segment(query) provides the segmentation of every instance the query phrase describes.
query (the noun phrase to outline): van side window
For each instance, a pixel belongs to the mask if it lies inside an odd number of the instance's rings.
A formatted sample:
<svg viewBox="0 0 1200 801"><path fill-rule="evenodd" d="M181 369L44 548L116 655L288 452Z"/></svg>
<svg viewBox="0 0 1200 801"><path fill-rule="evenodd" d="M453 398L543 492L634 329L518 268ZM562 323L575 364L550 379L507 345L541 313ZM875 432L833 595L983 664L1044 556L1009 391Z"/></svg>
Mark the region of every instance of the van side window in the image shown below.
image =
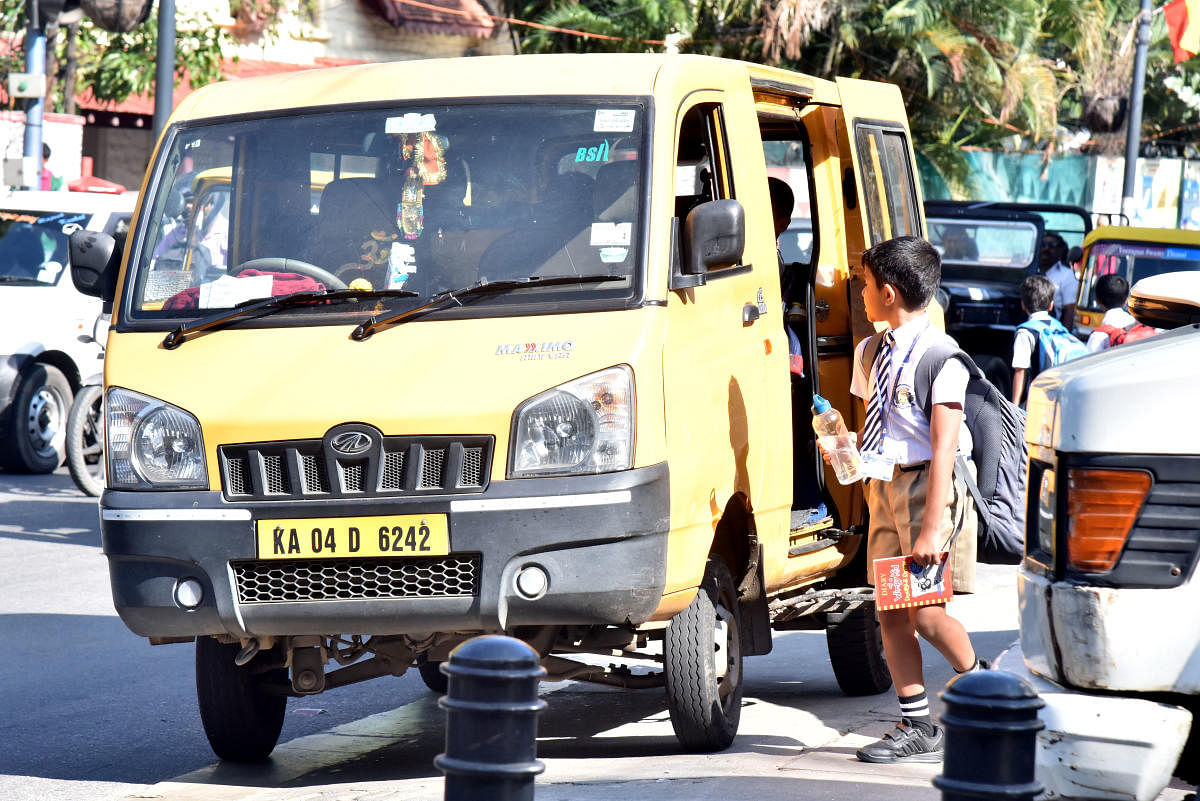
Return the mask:
<svg viewBox="0 0 1200 801"><path fill-rule="evenodd" d="M859 124L855 127L860 163L860 172L866 203L866 210L872 245L897 236L907 235L922 236L918 212L914 170L909 158L908 142L903 129L885 127L879 124Z"/></svg>
<svg viewBox="0 0 1200 801"><path fill-rule="evenodd" d="M728 147L724 132L721 106L717 104L701 104L692 108L685 114L679 131L676 167L676 214L682 221L695 206L711 200L733 197L733 182L729 164Z"/></svg>
<svg viewBox="0 0 1200 801"><path fill-rule="evenodd" d="M794 205L791 211L791 221L787 229L779 238L778 243L780 254L785 264L798 263L805 266L813 264L814 252L814 227L809 178L809 168L805 142L800 139L794 125L789 123L782 130L760 124L764 140L764 152L768 175L782 180L789 185L794 197Z"/></svg>

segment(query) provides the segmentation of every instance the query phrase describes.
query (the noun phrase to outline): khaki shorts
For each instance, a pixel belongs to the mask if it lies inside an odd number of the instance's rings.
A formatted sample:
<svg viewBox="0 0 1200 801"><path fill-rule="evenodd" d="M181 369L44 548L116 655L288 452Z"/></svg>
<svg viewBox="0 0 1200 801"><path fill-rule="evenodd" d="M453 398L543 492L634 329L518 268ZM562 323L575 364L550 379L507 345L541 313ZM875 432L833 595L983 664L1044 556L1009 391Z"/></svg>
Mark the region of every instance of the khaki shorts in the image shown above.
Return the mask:
<svg viewBox="0 0 1200 801"><path fill-rule="evenodd" d="M921 530L924 516L929 469L927 464L921 469L894 469L891 482L871 480L866 487L870 519L867 554L869 561L909 554ZM943 551L956 529L961 529L954 543L950 561L953 592L967 594L974 590L977 537L977 523L972 501L964 483L955 477L952 481L950 501L942 513L940 536ZM874 570L868 570L868 581L873 584ZM974 465L968 462L969 468L974 475Z"/></svg>

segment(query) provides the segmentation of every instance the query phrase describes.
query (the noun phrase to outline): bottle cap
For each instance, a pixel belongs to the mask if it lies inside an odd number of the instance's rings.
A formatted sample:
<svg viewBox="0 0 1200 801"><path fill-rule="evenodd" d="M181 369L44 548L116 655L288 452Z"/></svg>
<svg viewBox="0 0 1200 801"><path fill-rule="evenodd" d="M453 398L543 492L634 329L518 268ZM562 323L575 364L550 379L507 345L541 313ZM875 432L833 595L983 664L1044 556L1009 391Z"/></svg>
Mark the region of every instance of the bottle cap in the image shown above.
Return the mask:
<svg viewBox="0 0 1200 801"><path fill-rule="evenodd" d="M821 396L814 394L813 399L813 404L812 409L814 414L823 414L831 409L831 407L828 401Z"/></svg>

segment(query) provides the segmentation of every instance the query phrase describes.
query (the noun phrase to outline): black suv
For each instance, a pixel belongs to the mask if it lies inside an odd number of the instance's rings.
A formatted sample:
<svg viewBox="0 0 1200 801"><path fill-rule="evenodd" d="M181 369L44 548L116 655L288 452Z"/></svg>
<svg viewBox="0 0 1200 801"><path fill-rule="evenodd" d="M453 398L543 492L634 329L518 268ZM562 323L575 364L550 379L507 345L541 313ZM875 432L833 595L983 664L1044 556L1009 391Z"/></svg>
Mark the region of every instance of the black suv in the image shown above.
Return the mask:
<svg viewBox="0 0 1200 801"><path fill-rule="evenodd" d="M946 329L975 360L991 381L1007 395L1011 386L1012 347L1016 327L1028 318L1021 306L1019 287L1024 278L1038 270L1043 234L1050 231L1061 235L1069 247L1079 245L1092 226L1090 215L1080 207L1056 204L1006 203L971 201L930 200L925 203L928 238L942 255L942 283L938 298L945 311Z"/></svg>

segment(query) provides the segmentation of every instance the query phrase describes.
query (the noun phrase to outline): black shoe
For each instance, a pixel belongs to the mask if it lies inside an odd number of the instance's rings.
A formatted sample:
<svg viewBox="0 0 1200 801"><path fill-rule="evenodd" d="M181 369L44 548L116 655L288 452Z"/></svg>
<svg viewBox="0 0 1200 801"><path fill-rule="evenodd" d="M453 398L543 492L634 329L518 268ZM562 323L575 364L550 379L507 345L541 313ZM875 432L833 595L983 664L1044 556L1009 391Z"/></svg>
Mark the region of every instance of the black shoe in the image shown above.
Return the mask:
<svg viewBox="0 0 1200 801"><path fill-rule="evenodd" d="M926 735L916 728L901 722L893 731L886 733L882 739L859 749L856 754L859 760L871 763L937 763L942 761L944 752L944 731L940 728L935 730L934 735Z"/></svg>

